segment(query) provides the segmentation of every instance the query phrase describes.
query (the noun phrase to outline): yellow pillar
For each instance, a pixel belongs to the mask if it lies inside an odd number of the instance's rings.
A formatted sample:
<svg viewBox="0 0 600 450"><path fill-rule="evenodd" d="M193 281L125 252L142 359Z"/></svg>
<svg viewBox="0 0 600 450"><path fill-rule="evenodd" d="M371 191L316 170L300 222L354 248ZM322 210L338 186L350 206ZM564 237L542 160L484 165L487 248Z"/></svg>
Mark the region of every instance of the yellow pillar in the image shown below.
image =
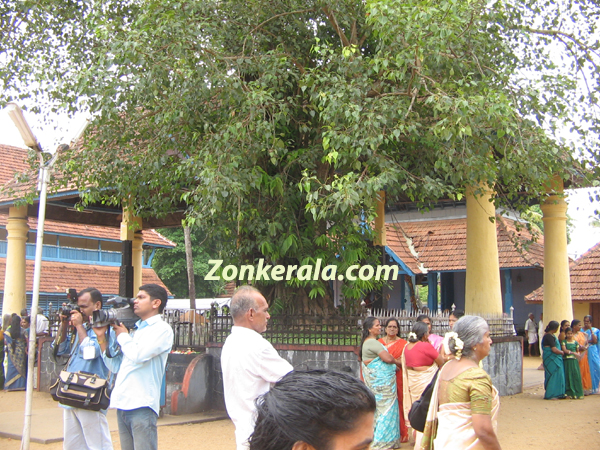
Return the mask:
<svg viewBox="0 0 600 450"><path fill-rule="evenodd" d="M135 295L139 291L139 287L143 285L142 278L143 252L143 245L144 239L141 231L139 231L134 233L134 237L132 247L132 261L134 277L133 286L133 291Z"/></svg>
<svg viewBox="0 0 600 450"><path fill-rule="evenodd" d="M469 314L502 314L502 303L496 225L495 221L491 221L490 217L495 218L495 207L492 201L493 191L486 185L482 185L469 187L466 192L467 214L467 241L465 301L465 311Z"/></svg>
<svg viewBox="0 0 600 450"><path fill-rule="evenodd" d="M139 277L140 282L137 286L141 286L141 252L139 255L139 265L136 270L135 264L134 239L136 232L142 229L141 222L141 218L134 216L127 207L124 207L122 219L120 227L120 238L122 242L122 250L123 258L120 271L119 290L120 295L128 297L130 296L135 297L137 293L136 288L136 276Z"/></svg>
<svg viewBox="0 0 600 450"><path fill-rule="evenodd" d="M385 216L385 191L379 191L377 197L375 224L375 230L374 245L379 246L386 246L386 239Z"/></svg>
<svg viewBox="0 0 600 450"><path fill-rule="evenodd" d="M8 222L6 226L7 232L7 249L6 266L4 286L3 309L3 314L10 314L15 313L19 314L22 309L26 307L26 248L27 236L29 228L27 221L27 206L9 207L9 213Z"/></svg>
<svg viewBox="0 0 600 450"><path fill-rule="evenodd" d="M571 321L573 317L571 294L569 264L567 250L567 240L566 217L567 204L563 197L564 184L561 178L555 176L548 189L549 195L541 205L544 225L544 273L543 277L544 291L543 311L545 323L555 320L559 322L564 319Z"/></svg>

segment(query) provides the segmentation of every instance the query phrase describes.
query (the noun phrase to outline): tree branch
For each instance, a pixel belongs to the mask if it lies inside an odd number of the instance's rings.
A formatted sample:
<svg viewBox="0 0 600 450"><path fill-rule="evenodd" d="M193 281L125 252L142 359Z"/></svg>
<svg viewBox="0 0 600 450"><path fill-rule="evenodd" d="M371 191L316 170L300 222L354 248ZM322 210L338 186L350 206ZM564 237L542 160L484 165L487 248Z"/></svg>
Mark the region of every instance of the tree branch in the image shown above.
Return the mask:
<svg viewBox="0 0 600 450"><path fill-rule="evenodd" d="M340 27L338 23L334 13L327 7L323 7L323 11L327 16L334 29L340 38L342 43L344 47L350 46L351 45L342 29Z"/></svg>

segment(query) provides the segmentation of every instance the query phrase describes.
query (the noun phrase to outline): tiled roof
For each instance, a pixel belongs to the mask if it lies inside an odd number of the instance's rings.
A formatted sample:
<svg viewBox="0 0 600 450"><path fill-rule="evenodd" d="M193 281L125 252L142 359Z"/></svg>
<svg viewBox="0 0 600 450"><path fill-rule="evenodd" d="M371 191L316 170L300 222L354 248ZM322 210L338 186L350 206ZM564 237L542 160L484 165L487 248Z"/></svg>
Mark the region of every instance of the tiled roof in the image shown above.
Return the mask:
<svg viewBox="0 0 600 450"><path fill-rule="evenodd" d="M571 297L573 302L600 302L600 243L598 243L579 258L570 264L570 273ZM544 289L542 286L525 297L526 303L539 303L543 302Z"/></svg>
<svg viewBox="0 0 600 450"><path fill-rule="evenodd" d="M406 265L415 274L424 273L428 271L466 271L466 218L456 219L386 223L386 233L387 245ZM502 217L497 217L496 223L500 268L532 267L543 267L543 237L539 237L538 242L531 243L526 249L519 249L515 246L515 242L523 244L532 238L530 233L524 228L517 231L515 221Z"/></svg>
<svg viewBox="0 0 600 450"><path fill-rule="evenodd" d="M44 226L45 233L57 233L93 239L104 239L120 241L120 230L116 228L96 226L46 220ZM142 231L145 244L156 245L171 247L176 247L176 244L163 236L155 230L150 229ZM28 217L28 224L31 230L37 230L37 217ZM5 214L0 214L0 227L5 227L9 216Z"/></svg>
<svg viewBox="0 0 600 450"><path fill-rule="evenodd" d="M40 293L64 293L70 288L81 290L87 287L94 287L98 289L105 295L116 295L119 291L119 266L83 265L58 262L42 261L40 288ZM142 273L143 284L154 283L166 287L152 268L143 268ZM26 260L26 290L30 293L33 289L34 260ZM4 280L6 265L6 258L0 258L0 279Z"/></svg>
<svg viewBox="0 0 600 450"><path fill-rule="evenodd" d="M15 181L15 174L21 173L32 172L31 168L27 162L28 154L28 150L16 147L0 144L0 190L5 187L9 187L18 190L23 186ZM4 193L0 193L0 201L12 200L12 196L8 195ZM38 174L33 174L32 180L36 180Z"/></svg>

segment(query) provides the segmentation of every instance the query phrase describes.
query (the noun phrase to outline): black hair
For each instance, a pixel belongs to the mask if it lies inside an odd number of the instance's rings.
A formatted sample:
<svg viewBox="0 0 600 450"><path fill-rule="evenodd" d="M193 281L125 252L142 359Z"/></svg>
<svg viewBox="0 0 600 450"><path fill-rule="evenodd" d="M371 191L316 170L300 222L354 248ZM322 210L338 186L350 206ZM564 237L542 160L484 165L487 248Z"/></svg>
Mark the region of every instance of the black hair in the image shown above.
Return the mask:
<svg viewBox="0 0 600 450"><path fill-rule="evenodd" d="M22 317L24 317L28 316L28 313L27 308L23 308L20 313L21 318Z"/></svg>
<svg viewBox="0 0 600 450"><path fill-rule="evenodd" d="M409 334L408 341L412 343L416 342L421 341L424 335L429 332L429 329L427 324L423 322L419 321L418 321L413 324L411 331L413 333L416 335L416 338L411 338Z"/></svg>
<svg viewBox="0 0 600 450"><path fill-rule="evenodd" d="M548 325L546 326L545 331L547 333L551 331L555 331L558 330L559 326L559 324L557 321L553 320L554 321L550 321Z"/></svg>
<svg viewBox="0 0 600 450"><path fill-rule="evenodd" d="M573 328L577 325L581 323L581 321L577 319L574 319L571 323L571 328Z"/></svg>
<svg viewBox="0 0 600 450"><path fill-rule="evenodd" d="M425 319L428 319L431 323L431 318L426 314L420 314L416 319L417 322L421 322Z"/></svg>
<svg viewBox="0 0 600 450"><path fill-rule="evenodd" d="M323 370L292 371L278 381L271 389L256 400L257 415L254 431L249 440L249 450L291 450L295 443L302 442L309 444L317 450L329 450L336 435L353 430L357 423L364 415L375 411L376 403L374 396L362 382L350 374Z"/></svg>
<svg viewBox="0 0 600 450"><path fill-rule="evenodd" d="M566 327L564 330L565 334L570 331L571 332L573 331L571 327L569 326L570 327Z"/></svg>
<svg viewBox="0 0 600 450"><path fill-rule="evenodd" d="M570 322L567 320L562 320L560 324L560 328L563 332L565 327L570 325Z"/></svg>
<svg viewBox="0 0 600 450"><path fill-rule="evenodd" d="M165 307L167 302L168 296L166 289L159 285L155 284L146 284L139 287L139 291L145 291L149 296L151 300L159 299L161 303L159 307L159 313L162 313Z"/></svg>
<svg viewBox="0 0 600 450"><path fill-rule="evenodd" d="M372 328L375 321L380 319L373 316L368 316L363 322L362 338L360 347L359 352L359 358L362 362L362 351L363 345L365 341L369 336L370 334L369 330Z"/></svg>
<svg viewBox="0 0 600 450"><path fill-rule="evenodd" d="M15 313L11 317L11 323L9 333L12 339L12 350L14 354L16 347L16 340L20 338L22 333L21 328L21 317Z"/></svg>
<svg viewBox="0 0 600 450"><path fill-rule="evenodd" d="M396 322L396 324L398 328L398 333L400 330L400 325L398 320L394 317L390 317L385 323L385 327L386 329L391 322ZM387 336L387 332L386 330L386 334Z"/></svg>
<svg viewBox="0 0 600 450"><path fill-rule="evenodd" d="M457 319L459 319L465 315L465 313L464 311L459 309L455 309L455 310L451 312L449 316L453 316Z"/></svg>
<svg viewBox="0 0 600 450"><path fill-rule="evenodd" d="M89 287L89 288L84 289L78 294L78 298L80 298L83 294L88 293L90 294L91 299L94 304L98 302L100 302L101 306L103 305L103 300L101 292L98 289Z"/></svg>

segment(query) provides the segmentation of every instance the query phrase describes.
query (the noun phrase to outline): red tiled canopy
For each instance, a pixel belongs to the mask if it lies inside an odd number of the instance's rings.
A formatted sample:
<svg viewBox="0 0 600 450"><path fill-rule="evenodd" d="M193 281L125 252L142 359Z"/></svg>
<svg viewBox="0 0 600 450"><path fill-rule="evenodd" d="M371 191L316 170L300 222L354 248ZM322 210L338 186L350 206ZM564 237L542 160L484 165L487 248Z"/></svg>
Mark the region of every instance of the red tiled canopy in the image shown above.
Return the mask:
<svg viewBox="0 0 600 450"><path fill-rule="evenodd" d="M456 219L386 223L386 235L387 245L406 265L415 274L424 273L430 271L466 271L466 218ZM524 226L517 231L517 223L513 220L503 217L496 217L496 223L500 268L543 267L544 262L543 251L543 236L539 237L537 242L532 242L525 248L520 247L532 240L532 236Z"/></svg>
<svg viewBox="0 0 600 450"><path fill-rule="evenodd" d="M570 273L571 297L573 302L596 302L600 301L600 243L598 243L579 258L570 264ZM526 303L539 303L543 302L544 290L543 286L537 289L525 297Z"/></svg>
<svg viewBox="0 0 600 450"><path fill-rule="evenodd" d="M119 291L119 266L88 265L48 261L42 261L40 285L40 292L47 293L65 293L70 287L79 291L88 287L96 287L103 295L116 295ZM142 268L142 284L152 283L160 285L168 289L151 268ZM26 290L31 293L33 285L34 260L26 260ZM0 279L4 280L6 265L6 258L0 258Z"/></svg>
<svg viewBox="0 0 600 450"><path fill-rule="evenodd" d="M73 236L91 239L104 239L118 241L120 240L120 231L118 228L89 225L65 222L61 222L46 220L44 224L44 233L54 233L67 234ZM169 247L175 247L177 245L154 230L142 230L144 243ZM37 217L28 217L28 224L31 230L37 230ZM6 226L8 219L8 215L4 214L0 214L0 227Z"/></svg>

